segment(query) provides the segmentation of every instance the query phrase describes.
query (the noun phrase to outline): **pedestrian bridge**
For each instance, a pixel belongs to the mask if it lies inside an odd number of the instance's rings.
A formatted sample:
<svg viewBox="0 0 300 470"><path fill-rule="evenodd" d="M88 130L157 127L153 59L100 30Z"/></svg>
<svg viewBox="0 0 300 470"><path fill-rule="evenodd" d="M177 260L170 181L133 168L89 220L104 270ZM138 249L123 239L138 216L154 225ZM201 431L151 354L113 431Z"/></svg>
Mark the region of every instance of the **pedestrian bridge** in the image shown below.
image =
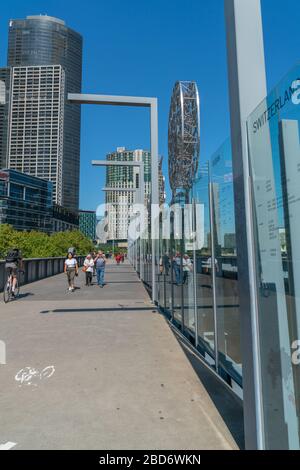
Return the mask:
<svg viewBox="0 0 300 470"><path fill-rule="evenodd" d="M243 447L242 405L239 400L202 364L158 310L153 306L146 290L129 263L120 265L108 264L106 271L106 285L102 290L96 286L85 287L83 273L76 279L77 287L74 293L68 293L65 275L61 274L22 286L20 298L6 305L1 302L0 337L6 348L6 365L0 365L1 387L1 412L0 445L12 441L17 449L234 449Z"/></svg>

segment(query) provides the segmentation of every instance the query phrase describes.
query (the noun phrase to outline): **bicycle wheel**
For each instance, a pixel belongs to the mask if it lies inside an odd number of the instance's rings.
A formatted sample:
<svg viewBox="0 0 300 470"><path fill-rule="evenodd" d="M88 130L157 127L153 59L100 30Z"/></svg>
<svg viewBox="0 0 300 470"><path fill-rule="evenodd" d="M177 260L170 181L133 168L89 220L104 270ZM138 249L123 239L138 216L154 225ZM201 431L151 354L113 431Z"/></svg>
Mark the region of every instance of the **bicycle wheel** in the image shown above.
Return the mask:
<svg viewBox="0 0 300 470"><path fill-rule="evenodd" d="M3 294L4 302L7 303L8 303L11 297L11 285L9 281L7 281L4 288Z"/></svg>
<svg viewBox="0 0 300 470"><path fill-rule="evenodd" d="M20 290L19 280L17 276L16 282L14 294L15 294L15 298L17 298L19 296Z"/></svg>

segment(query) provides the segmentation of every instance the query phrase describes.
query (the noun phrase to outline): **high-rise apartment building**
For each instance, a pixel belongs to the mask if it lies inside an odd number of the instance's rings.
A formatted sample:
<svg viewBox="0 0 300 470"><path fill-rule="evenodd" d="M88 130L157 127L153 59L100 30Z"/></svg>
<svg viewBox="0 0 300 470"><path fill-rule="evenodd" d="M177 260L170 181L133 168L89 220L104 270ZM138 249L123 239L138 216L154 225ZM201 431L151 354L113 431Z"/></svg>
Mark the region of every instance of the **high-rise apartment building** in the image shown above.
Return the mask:
<svg viewBox="0 0 300 470"><path fill-rule="evenodd" d="M11 70L11 89L8 116L8 148L6 166L52 181L54 188L54 202L70 210L77 211L79 202L80 140L80 106L67 103L67 93L81 93L82 55L82 36L66 26L65 21L45 15L29 16L25 19L9 21L8 66Z"/></svg>
<svg viewBox="0 0 300 470"><path fill-rule="evenodd" d="M96 237L96 211L80 210L79 213L79 230L88 238L93 241Z"/></svg>
<svg viewBox="0 0 300 470"><path fill-rule="evenodd" d="M51 65L47 66L12 67L9 134L8 145L8 167L24 173L48 180L53 183L53 201L57 204L64 206L64 187L63 174L64 148L63 144L64 114L64 103L65 73L61 65Z"/></svg>
<svg viewBox="0 0 300 470"><path fill-rule="evenodd" d="M108 225L108 240L127 240L127 233L130 220L132 213L132 206L136 200L135 197L136 191L139 187L139 167L129 166L108 166L106 170L106 199L105 197L107 211ZM119 147L117 151L109 154L106 157L108 161L129 161L144 162L145 204L149 201L151 188L151 152L143 150L127 150L123 147Z"/></svg>
<svg viewBox="0 0 300 470"><path fill-rule="evenodd" d="M9 67L0 68L0 168L3 168L7 166L7 149L8 141L7 137L8 129L8 114L9 104L10 84L11 70Z"/></svg>
<svg viewBox="0 0 300 470"><path fill-rule="evenodd" d="M138 189L140 188L140 168L137 166L107 166L106 171L106 186L105 188L106 194L105 198L108 227L108 240L127 240L128 234L128 227L133 214L132 210L134 202L140 202L136 197ZM119 147L116 151L109 154L106 157L108 161L125 162L135 161L144 163L144 202L149 214L150 216L151 191L151 152L142 149L132 150L128 150L123 147ZM165 189L164 178L162 172L162 157L159 166L159 200L162 205L165 201Z"/></svg>

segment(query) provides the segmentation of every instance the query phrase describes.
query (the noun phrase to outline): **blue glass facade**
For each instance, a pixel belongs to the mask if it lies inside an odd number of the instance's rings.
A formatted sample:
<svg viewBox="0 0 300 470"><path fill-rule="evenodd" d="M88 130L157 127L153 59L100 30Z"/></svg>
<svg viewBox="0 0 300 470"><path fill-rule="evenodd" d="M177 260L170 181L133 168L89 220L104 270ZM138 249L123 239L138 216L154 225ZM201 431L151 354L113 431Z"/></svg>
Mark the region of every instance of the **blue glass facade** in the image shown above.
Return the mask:
<svg viewBox="0 0 300 470"><path fill-rule="evenodd" d="M11 224L15 229L25 231L36 230L48 233L52 232L52 213L53 209L52 200L52 183L47 181L18 172L14 170L0 170L0 224Z"/></svg>

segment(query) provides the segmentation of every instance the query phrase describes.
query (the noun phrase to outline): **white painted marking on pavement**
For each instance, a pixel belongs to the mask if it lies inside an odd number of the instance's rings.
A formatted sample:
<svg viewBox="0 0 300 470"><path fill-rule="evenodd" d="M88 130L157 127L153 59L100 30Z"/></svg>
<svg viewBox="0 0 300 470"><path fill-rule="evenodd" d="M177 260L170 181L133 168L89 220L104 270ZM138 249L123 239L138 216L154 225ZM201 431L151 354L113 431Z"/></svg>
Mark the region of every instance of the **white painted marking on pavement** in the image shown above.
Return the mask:
<svg viewBox="0 0 300 470"><path fill-rule="evenodd" d="M4 444L0 444L0 450L9 450L18 444L13 442L12 442L8 442Z"/></svg>

